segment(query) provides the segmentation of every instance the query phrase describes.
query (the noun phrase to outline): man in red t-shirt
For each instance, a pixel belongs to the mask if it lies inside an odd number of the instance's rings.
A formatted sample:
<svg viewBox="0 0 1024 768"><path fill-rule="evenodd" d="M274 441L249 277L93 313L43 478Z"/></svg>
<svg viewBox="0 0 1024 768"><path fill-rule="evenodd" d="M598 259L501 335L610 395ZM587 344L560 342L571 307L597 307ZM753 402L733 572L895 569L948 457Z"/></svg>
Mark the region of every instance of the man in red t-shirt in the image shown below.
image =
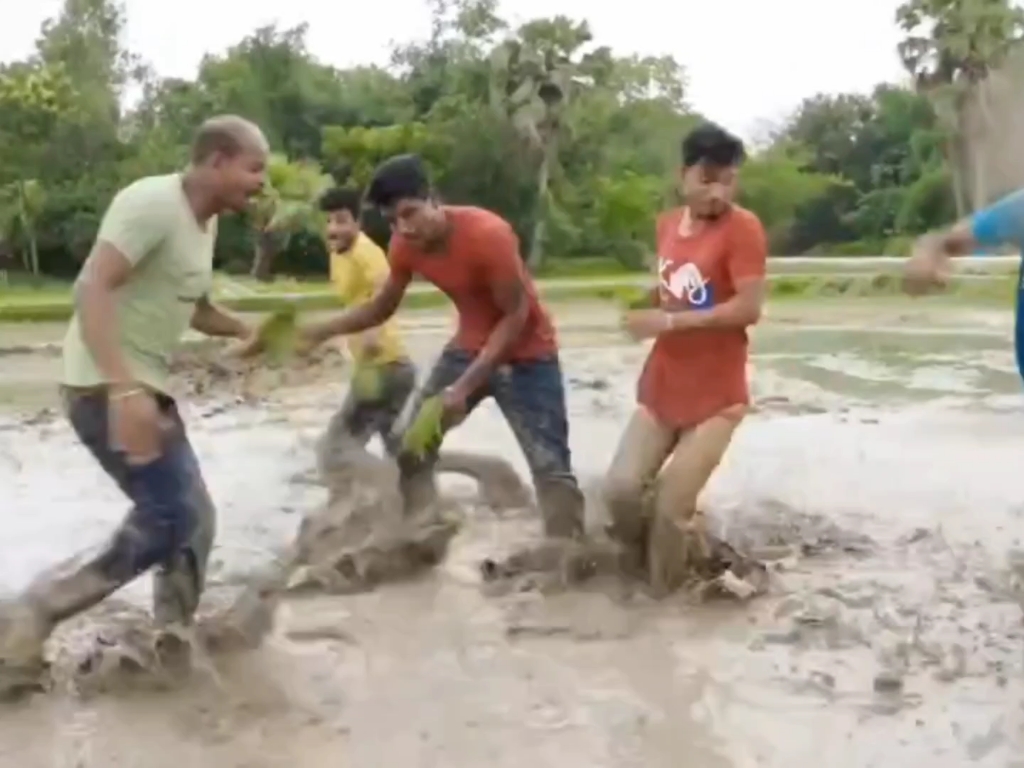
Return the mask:
<svg viewBox="0 0 1024 768"><path fill-rule="evenodd" d="M658 286L652 293L652 308L628 312L623 321L635 340L655 339L638 382L638 405L621 439L607 477L606 499L613 522L609 532L636 554L656 585L669 589L682 576L692 532L697 532L696 542L704 545L703 520L696 507L698 495L719 463L749 404L747 375L748 349L747 328L759 320L764 299L767 250L765 231L757 216L733 203L738 169L744 158L743 142L714 124L702 124L682 141L681 189L685 205L662 214L657 221ZM645 518L644 492L656 480L653 522Z"/></svg>
<svg viewBox="0 0 1024 768"><path fill-rule="evenodd" d="M303 331L309 342L317 344L333 336L351 334L381 324L396 311L414 274L432 283L452 300L458 312L458 331L440 357L419 395L414 412L425 398L440 394L445 408L444 428L460 423L487 395L494 398L514 433L531 469L547 535L571 538L582 531L583 499L571 467L565 395L554 328L520 255L518 239L511 226L499 216L481 208L440 205L432 196L429 178L420 158L407 154L387 160L376 171L366 193L367 201L381 210L392 224L393 235L389 248L390 276L372 300ZM435 445L425 460L402 454L398 457L407 499L413 507L431 501L435 492L433 475L440 444Z"/></svg>

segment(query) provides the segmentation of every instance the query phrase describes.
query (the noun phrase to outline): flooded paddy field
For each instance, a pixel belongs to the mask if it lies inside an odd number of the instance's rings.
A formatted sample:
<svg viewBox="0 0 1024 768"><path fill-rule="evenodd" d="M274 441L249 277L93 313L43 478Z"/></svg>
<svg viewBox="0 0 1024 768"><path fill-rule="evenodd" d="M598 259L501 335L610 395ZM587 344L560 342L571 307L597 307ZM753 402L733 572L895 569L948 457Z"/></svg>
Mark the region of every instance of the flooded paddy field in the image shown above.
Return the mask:
<svg viewBox="0 0 1024 768"><path fill-rule="evenodd" d="M929 302L844 302L775 304L753 338L752 378L756 405L702 501L718 533L771 563L770 593L747 603L694 604L680 597L655 602L622 589L582 588L555 595L487 593L480 583L477 562L537 533L539 522L533 514L497 512L475 503L472 484L446 478L446 487L467 500L468 516L445 561L425 577L352 596L288 598L272 637L258 650L219 656L174 688L86 695L71 685L0 708L0 766L211 766L252 768L402 765L445 768L482 766L764 768L803 766L1024 766L1024 634L1020 601L1024 564L1024 402L1013 359L1010 314ZM313 443L346 391L344 366L326 366L321 376L266 388L255 400L215 386L189 401L184 414L221 517L209 599L260 567L292 538L303 514L324 503L325 490L297 480L313 463ZM0 509L4 515L0 586L12 590L83 545L101 541L126 511L124 500L54 413L59 327L0 329L0 473ZM575 465L585 486L596 488L631 409L635 381L645 350L624 340L609 307L555 306L562 339ZM496 408L487 402L448 438L451 447L503 455L525 476L525 464ZM58 654L84 633L114 631L128 614L141 617L150 599L148 578L119 593L120 601L73 622L54 642ZM448 316L428 313L405 318L421 374L447 338Z"/></svg>

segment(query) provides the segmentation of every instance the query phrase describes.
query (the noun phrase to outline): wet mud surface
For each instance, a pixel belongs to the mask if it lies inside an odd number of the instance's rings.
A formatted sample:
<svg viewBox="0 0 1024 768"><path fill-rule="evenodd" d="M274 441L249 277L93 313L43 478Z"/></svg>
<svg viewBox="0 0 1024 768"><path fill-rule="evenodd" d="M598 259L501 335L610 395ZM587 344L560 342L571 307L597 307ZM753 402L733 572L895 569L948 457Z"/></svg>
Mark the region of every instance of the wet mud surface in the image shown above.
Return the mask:
<svg viewBox="0 0 1024 768"><path fill-rule="evenodd" d="M346 365L331 355L302 371L187 375L193 396L184 412L221 518L193 675L162 674L150 657L149 581L142 578L107 604L63 627L53 642L54 690L0 708L0 766L318 766L407 764L421 766L760 766L1019 765L1024 730L1021 477L1024 414L1004 315L913 311L871 320L888 330L863 333L864 318L822 308L804 317L781 310L755 336L752 370L757 405L702 500L713 533L768 565L767 593L750 600L700 600L684 593L657 602L622 578L589 579L562 590L496 587L479 568L539 539L540 519L521 503L497 505L464 475L444 475L449 508L423 524L437 526L438 563L356 589L331 579L360 573L334 559L337 545L305 558L327 570L285 568L303 522L330 505L327 489L308 481L316 439L345 392ZM100 541L124 512L124 502L45 401L27 400L0 415L0 508L7 513L0 584L12 591L83 544ZM587 486L593 524L602 517L593 489L624 425L643 351L624 344L604 317L561 317L575 465ZM527 477L513 438L492 404L484 404L445 445L502 457ZM48 366L31 354L6 356L0 384L30 380ZM258 579L280 591L274 618L244 602ZM417 361L426 365L445 337L426 333L416 341Z"/></svg>

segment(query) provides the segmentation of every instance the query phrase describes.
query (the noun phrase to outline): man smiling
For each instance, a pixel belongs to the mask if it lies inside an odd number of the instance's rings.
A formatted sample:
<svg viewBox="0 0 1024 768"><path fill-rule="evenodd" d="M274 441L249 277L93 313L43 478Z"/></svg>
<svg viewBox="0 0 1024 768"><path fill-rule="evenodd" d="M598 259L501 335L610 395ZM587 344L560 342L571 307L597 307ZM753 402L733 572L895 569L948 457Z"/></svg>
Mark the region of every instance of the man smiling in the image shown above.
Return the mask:
<svg viewBox="0 0 1024 768"><path fill-rule="evenodd" d="M574 538L583 528L583 499L571 467L565 395L554 328L521 258L518 239L511 226L496 214L480 208L442 205L434 198L426 171L419 157L406 155L389 159L377 169L366 195L368 202L382 210L392 223L393 235L389 249L390 275L372 299L334 318L305 329L306 338L313 343L374 327L392 317L414 275L433 283L452 300L458 312L458 328L418 396L418 403L433 395L441 395L444 406L443 426L447 429L464 419L485 397L493 397L508 422L526 458L532 473L547 535L559 538ZM439 443L423 459L404 454L399 457L407 499L412 507L431 501L435 494L434 479Z"/></svg>
<svg viewBox="0 0 1024 768"><path fill-rule="evenodd" d="M42 670L42 644L58 623L92 606L155 566L154 617L162 629L158 651L186 650L179 629L191 623L203 588L215 527L215 512L171 391L169 361L188 326L212 336L249 338L250 328L211 303L212 265L218 213L244 210L263 185L268 147L261 130L251 123L235 116L221 116L203 123L193 142L190 167L185 172L141 179L120 191L109 204L92 250L75 284L75 313L64 340L62 381L66 410L77 437L135 506L101 551L36 581L23 596L0 610L0 671L29 677Z"/></svg>
<svg viewBox="0 0 1024 768"><path fill-rule="evenodd" d="M332 417L321 443L318 457L321 475L326 477L337 464L343 463L348 447L365 445L374 433L380 437L387 452L395 457L399 451L399 440L393 428L415 387L416 370L406 351L396 319L390 319L379 326L349 338L349 348L356 365L371 366L379 371L379 391L368 394L353 388L338 412ZM325 236L330 248L330 278L342 300L349 306L370 300L386 282L390 270L385 253L361 229L361 195L356 189L336 188L327 191L320 199L320 209L327 217Z"/></svg>

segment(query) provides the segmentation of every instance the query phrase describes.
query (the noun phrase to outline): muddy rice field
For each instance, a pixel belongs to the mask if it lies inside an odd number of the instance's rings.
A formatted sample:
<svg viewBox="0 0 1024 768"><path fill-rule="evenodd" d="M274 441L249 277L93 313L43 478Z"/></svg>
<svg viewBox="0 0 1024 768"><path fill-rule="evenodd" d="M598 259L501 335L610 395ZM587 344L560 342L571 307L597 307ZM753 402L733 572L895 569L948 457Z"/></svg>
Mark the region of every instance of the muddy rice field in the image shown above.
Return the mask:
<svg viewBox="0 0 1024 768"><path fill-rule="evenodd" d="M770 566L769 593L750 600L697 603L683 595L656 602L627 585L602 582L544 594L535 590L494 593L481 582L479 562L539 535L539 519L530 510L495 510L480 502L473 482L450 476L442 483L464 512L444 562L422 576L352 595L298 594L283 599L272 634L257 648L200 656L191 679L159 682L141 670L136 684L91 688L83 684L83 651L144 622L150 595L147 577L58 632L51 650L60 683L24 701L0 705L0 767L291 768L383 767L724 768L947 766L1024 767L1024 585L1024 400L1013 359L1010 314L945 304L848 301L775 305L754 335L751 376L757 403L702 501L717 533ZM316 439L346 392L347 370L339 357L307 371L254 373L241 382L222 371L189 369L180 376L186 421L221 517L208 597L212 605L265 566L292 540L303 517L325 504L326 490L309 481ZM126 503L56 414L59 327L0 329L0 510L4 519L0 587L15 592L41 570L85 546L100 543L126 511ZM610 307L555 306L562 339L575 466L585 486L595 489L633 405L634 384L645 350L622 337ZM487 402L445 444L462 450L502 455L525 477L525 464L496 408ZM449 317L430 313L404 316L416 360L425 368L447 339Z"/></svg>

